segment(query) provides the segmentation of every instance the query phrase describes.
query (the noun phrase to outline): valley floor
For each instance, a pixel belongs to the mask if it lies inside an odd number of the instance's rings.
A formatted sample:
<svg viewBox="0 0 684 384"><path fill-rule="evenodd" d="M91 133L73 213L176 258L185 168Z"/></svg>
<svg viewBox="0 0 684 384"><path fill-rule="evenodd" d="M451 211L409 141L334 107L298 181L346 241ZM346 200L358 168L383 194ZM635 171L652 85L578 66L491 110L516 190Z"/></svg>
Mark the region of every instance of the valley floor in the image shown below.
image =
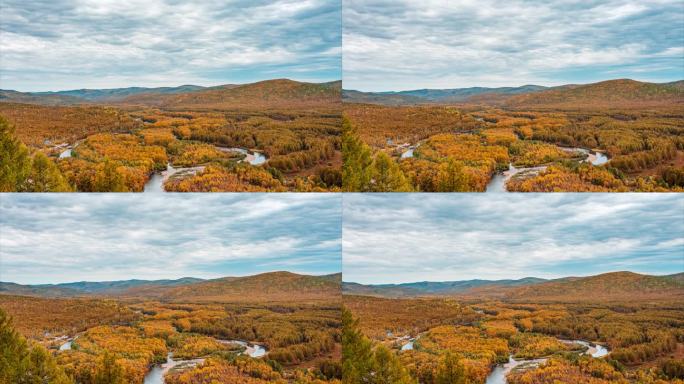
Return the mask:
<svg viewBox="0 0 684 384"><path fill-rule="evenodd" d="M114 375L123 381L110 381L116 383L175 384L205 382L211 378L220 382L243 383L332 383L340 380L339 303L220 303L208 304L186 303L164 303L152 301L70 298L46 298L0 295L0 310L8 313L18 331L27 338L29 347L46 349L53 358L58 370L63 371L69 383L92 383L100 374Z"/></svg>
<svg viewBox="0 0 684 384"><path fill-rule="evenodd" d="M345 322L344 336L357 331L364 335L354 339L354 345L344 345L354 350L364 343L373 345L369 360L388 357L394 361L394 371L382 374L402 376L407 383L416 381L422 384L442 383L441 377L450 376L455 383L519 384L538 383L682 383L678 378L684 366L681 356L684 340L681 333L684 316L684 307L671 301L632 303L585 302L581 303L551 302L547 303L468 300L449 298L413 298L393 299L344 295L344 303L350 319L358 318L357 322ZM352 369L364 370L365 364L359 360Z"/></svg>
<svg viewBox="0 0 684 384"><path fill-rule="evenodd" d="M494 192L567 192L682 191L684 187L684 171L680 159L684 157L684 133L683 116L673 107L615 110L580 109L568 110L509 110L468 105L442 106L385 106L362 104L344 104L344 115L348 122L345 142L350 153L348 167L359 174L345 182L344 189L351 191ZM370 164L365 170L363 164Z"/></svg>

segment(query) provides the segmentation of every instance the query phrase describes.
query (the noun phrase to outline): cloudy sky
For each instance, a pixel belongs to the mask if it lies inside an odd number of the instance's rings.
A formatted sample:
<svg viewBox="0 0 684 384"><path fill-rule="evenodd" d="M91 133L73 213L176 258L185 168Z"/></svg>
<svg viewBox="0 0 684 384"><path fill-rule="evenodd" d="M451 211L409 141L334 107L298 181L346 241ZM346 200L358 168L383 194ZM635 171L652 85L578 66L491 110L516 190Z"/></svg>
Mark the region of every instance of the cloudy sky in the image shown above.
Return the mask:
<svg viewBox="0 0 684 384"><path fill-rule="evenodd" d="M526 84L553 85L572 83L586 83L619 78L630 78L644 81L665 82L684 79L684 2L679 0L477 0L344 0L343 63L345 88L369 91L402 90L425 88L455 88L475 86L518 86Z"/></svg>
<svg viewBox="0 0 684 384"><path fill-rule="evenodd" d="M106 88L136 86L175 86L184 84L211 85L254 82L260 80L285 77L305 81L328 81L341 79L341 0L205 0L201 1L157 0L3 0L0 5L0 88L24 91L40 91L85 88Z"/></svg>
<svg viewBox="0 0 684 384"><path fill-rule="evenodd" d="M87 280L92 281L175 278L187 276L205 278L249 275L263 272L282 270L310 274L338 273L341 269L341 197L337 194L251 194L176 194L157 196L142 194L73 194L49 195L3 194L0 199L0 280L21 283L54 283Z"/></svg>
<svg viewBox="0 0 684 384"><path fill-rule="evenodd" d="M626 270L651 274L670 274L684 271L684 197L680 194L510 194L498 196L479 194L345 194L343 201L343 273L345 281L370 284L406 282L520 278L530 276L545 278L592 275L606 272Z"/></svg>

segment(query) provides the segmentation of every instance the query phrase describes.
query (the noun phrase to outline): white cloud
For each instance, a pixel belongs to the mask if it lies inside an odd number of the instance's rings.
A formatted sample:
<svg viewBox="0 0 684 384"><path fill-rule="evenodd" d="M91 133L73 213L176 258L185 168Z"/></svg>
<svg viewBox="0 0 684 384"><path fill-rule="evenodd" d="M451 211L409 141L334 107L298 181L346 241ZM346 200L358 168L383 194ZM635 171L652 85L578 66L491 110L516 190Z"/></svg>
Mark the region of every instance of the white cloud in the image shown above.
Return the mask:
<svg viewBox="0 0 684 384"><path fill-rule="evenodd" d="M334 194L197 194L156 196L128 194L40 195L4 194L0 200L0 281L40 283L82 280L143 278L175 278L184 276L207 277L245 275L281 269L286 264L299 271L332 273L339 271L341 260L341 196Z"/></svg>
<svg viewBox="0 0 684 384"><path fill-rule="evenodd" d="M684 269L684 243L680 241L684 228L684 199L675 195L530 194L497 196L474 194L394 194L371 196L367 194L345 195L344 203L343 246L344 280L368 283L510 278L533 276L551 278L572 275L588 275L618 269L631 269L648 273L678 272ZM650 265L635 261L644 258L650 258ZM682 266L671 263L678 257L682 260Z"/></svg>
<svg viewBox="0 0 684 384"><path fill-rule="evenodd" d="M341 46L340 25L341 3L337 0L316 0L300 1L280 0L179 2L170 0L131 1L57 0L7 0L2 3L0 17L0 49L3 53L0 63L0 81L2 87L28 91L70 89L86 87L164 86L192 83L207 85L256 81L274 77L293 77L301 80L322 81L340 79L341 56L330 54ZM312 65L308 72L302 69Z"/></svg>
<svg viewBox="0 0 684 384"><path fill-rule="evenodd" d="M474 86L517 86L527 83L554 85L572 82L587 82L606 79L607 71L618 71L618 77L652 78L680 79L684 58L667 55L669 62L659 61L665 68L644 75L640 67L654 64L660 52L676 53L684 44L684 26L681 22L681 2L669 1L628 2L613 0L585 2L515 0L503 2L494 0L420 1L347 0L344 7L343 58L345 88L364 90L397 90L423 88L448 88Z"/></svg>

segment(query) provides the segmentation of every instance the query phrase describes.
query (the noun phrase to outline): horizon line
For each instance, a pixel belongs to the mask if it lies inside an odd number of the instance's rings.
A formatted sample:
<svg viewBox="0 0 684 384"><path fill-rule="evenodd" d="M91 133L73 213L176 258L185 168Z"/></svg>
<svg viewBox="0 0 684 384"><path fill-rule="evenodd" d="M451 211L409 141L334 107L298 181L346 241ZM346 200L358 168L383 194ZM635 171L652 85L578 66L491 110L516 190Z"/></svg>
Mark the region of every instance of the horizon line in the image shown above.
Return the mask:
<svg viewBox="0 0 684 384"><path fill-rule="evenodd" d="M397 93L424 90L454 90L459 89L482 88L492 89L503 88L519 88L527 86L538 86L550 88L575 85L577 86L588 85L611 81L624 80L629 80L643 83L658 84L662 85L684 81L684 78L681 78L662 82L658 82L646 80L638 80L633 78L623 77L616 78L612 78L608 79L582 83L562 83L542 85L542 83L534 83L532 82L521 85L511 86L502 85L496 86L477 86L479 85L456 87L434 88L425 87L421 88L408 88L396 90L365 90L348 88L344 88L344 80L342 90L345 91L354 91L366 93Z"/></svg>
<svg viewBox="0 0 684 384"><path fill-rule="evenodd" d="M614 271L583 275L571 275L559 277L548 278L544 278L532 276L527 276L519 278L507 278L495 279L477 278L457 280L419 280L396 283L360 283L353 281L346 281L343 279L342 283L365 285L366 286L391 285L399 285L423 283L439 283L462 282L473 281L477 280L484 281L490 281L495 282L508 280L517 281L528 279L539 279L547 281L550 281L569 278L578 278L593 277L607 274L620 273L631 273L645 276L664 277L676 275L680 274L684 274L684 270L679 272L662 274L655 274L636 272L628 270L618 270Z"/></svg>
<svg viewBox="0 0 684 384"><path fill-rule="evenodd" d="M283 270L270 270L272 271L267 271L250 274L240 275L229 275L217 277L210 277L204 278L189 276L185 276L177 278L162 278L152 279L136 278L113 280L86 280L70 281L54 283L20 283L12 281L8 281L0 280L0 283L6 283L27 286L54 285L58 285L78 283L107 283L133 281L141 281L152 282L165 280L174 281L185 279L198 279L204 281L208 281L229 278L236 278L251 277L273 273L289 273L304 276L322 277L332 275L341 274L342 272L319 273L321 272L313 273L306 273Z"/></svg>
<svg viewBox="0 0 684 384"><path fill-rule="evenodd" d="M196 86L204 88L214 88L229 85L234 85L238 86L254 84L262 82L277 80L288 80L302 83L321 84L337 82L342 80L341 78L330 80L299 80L294 78L284 77L275 77L273 78L268 78L246 82L228 82L216 83L212 85L199 85L199 83L194 84L190 82L184 83L177 85L164 85L152 86L130 85L117 87L97 88L74 88L54 90L28 91L23 91L18 89L0 88L0 91L12 91L31 94L40 93L55 93L72 91L91 90L115 90L133 88L155 89L162 88L176 88L184 86Z"/></svg>

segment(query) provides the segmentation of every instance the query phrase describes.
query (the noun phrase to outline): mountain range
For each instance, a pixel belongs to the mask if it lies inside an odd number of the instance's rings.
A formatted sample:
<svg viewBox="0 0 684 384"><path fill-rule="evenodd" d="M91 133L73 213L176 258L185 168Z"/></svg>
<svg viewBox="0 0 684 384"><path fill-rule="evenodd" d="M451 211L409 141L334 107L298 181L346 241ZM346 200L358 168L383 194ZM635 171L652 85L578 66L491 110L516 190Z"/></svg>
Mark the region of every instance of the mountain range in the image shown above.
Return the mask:
<svg viewBox="0 0 684 384"><path fill-rule="evenodd" d="M353 90L343 90L341 81L322 83L309 83L283 79L274 79L247 84L229 84L211 87L188 85L152 88L134 87L111 89L84 89L49 92L20 92L12 90L0 90L0 102L52 105L104 104L109 105L153 107L172 109L276 108L305 107L337 107L341 99L348 103L363 103L391 105L444 104L460 104L483 105L515 109L582 108L604 108L676 106L684 105L684 80L666 83L652 83L623 79L611 80L582 85L572 84L550 87L535 85L525 85L518 87L477 87L446 89L424 89L390 92L364 92Z"/></svg>
<svg viewBox="0 0 684 384"><path fill-rule="evenodd" d="M617 79L582 85L572 84L550 87L535 85L526 85L518 87L503 87L495 88L479 87L448 89L423 89L393 92L363 92L352 90L342 90L343 101L350 103L365 103L389 105L434 104L481 104L513 108L618 107L630 107L684 104L684 80L666 83L651 83L625 79Z"/></svg>
<svg viewBox="0 0 684 384"><path fill-rule="evenodd" d="M48 92L20 92L12 90L0 90L0 102L5 102L50 105L78 105L85 104L132 105L172 108L214 108L237 107L257 107L324 106L339 104L341 95L341 81L321 83L310 83L284 79L275 79L246 84L229 84L211 87L204 87L193 85L184 85L176 87L160 87L156 88L134 87L110 89L83 89Z"/></svg>
<svg viewBox="0 0 684 384"><path fill-rule="evenodd" d="M669 298L675 297L684 299L684 273L664 276L654 276L622 271L584 277L567 277L549 280L531 277L514 280L478 280L431 282L421 282L398 284L364 285L348 282L343 282L343 294L388 297L458 296L472 298L488 298L518 301L532 301L536 302L555 301L614 300L629 300Z"/></svg>
<svg viewBox="0 0 684 384"><path fill-rule="evenodd" d="M433 282L429 281L395 284L364 285L356 283L343 282L343 293L350 294L377 296L393 296L397 297L408 296L433 295L446 295L462 293L474 288L483 287L506 287L537 284L546 281L545 279L530 277L514 280L510 279L506 280L484 280L476 279L472 280L456 281Z"/></svg>
<svg viewBox="0 0 684 384"><path fill-rule="evenodd" d="M499 87L495 88L481 87L458 88L452 89L422 89L402 91L372 92L363 92L352 90L343 90L343 100L347 102L370 103L386 104L392 105L431 103L453 103L464 102L475 96L486 94L495 95L513 95L536 92L551 89L547 87L536 85L526 85L518 87Z"/></svg>
<svg viewBox="0 0 684 384"><path fill-rule="evenodd" d="M49 297L110 297L140 299L151 299L178 302L219 302L317 300L339 298L341 290L341 273L320 276L304 275L280 271L242 277L226 277L206 280L188 277L172 280L132 280L93 282L76 282L57 284L24 285L7 282L0 282L0 294L26 296Z"/></svg>

